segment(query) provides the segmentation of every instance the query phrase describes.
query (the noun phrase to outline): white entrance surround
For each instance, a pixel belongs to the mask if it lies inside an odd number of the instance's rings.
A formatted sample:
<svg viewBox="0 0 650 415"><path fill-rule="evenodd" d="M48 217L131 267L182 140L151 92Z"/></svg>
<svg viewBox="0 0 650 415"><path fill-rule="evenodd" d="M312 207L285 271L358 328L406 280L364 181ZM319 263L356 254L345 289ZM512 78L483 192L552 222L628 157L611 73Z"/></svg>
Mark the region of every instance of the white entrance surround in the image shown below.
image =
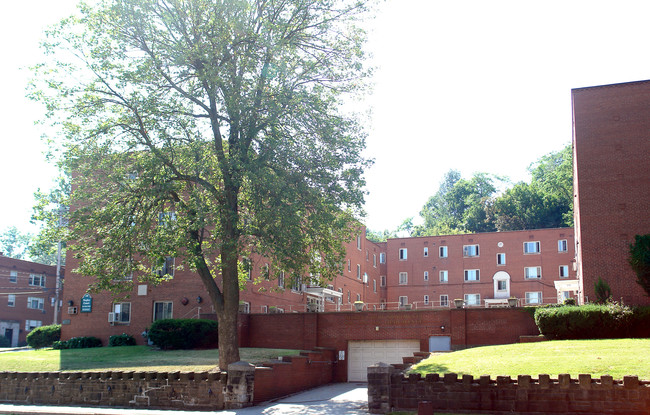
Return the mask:
<svg viewBox="0 0 650 415"><path fill-rule="evenodd" d="M327 288L319 287L314 287L310 286L305 288L305 292L308 298L308 304L315 304L316 309L311 311L316 311L320 312L324 311L324 302L326 298L331 298L333 299L338 311L340 305L342 301L343 295L341 292L335 291Z"/></svg>
<svg viewBox="0 0 650 415"><path fill-rule="evenodd" d="M494 299L508 299L510 296L510 281L511 277L507 272L503 271L499 271L494 274L493 278L494 290ZM501 290L499 287L501 281ZM505 284L505 289L503 289L504 287Z"/></svg>
<svg viewBox="0 0 650 415"><path fill-rule="evenodd" d="M557 291L557 299L558 303L563 303L566 299L571 298L579 298L579 280L564 280L562 281L554 281L554 284Z"/></svg>

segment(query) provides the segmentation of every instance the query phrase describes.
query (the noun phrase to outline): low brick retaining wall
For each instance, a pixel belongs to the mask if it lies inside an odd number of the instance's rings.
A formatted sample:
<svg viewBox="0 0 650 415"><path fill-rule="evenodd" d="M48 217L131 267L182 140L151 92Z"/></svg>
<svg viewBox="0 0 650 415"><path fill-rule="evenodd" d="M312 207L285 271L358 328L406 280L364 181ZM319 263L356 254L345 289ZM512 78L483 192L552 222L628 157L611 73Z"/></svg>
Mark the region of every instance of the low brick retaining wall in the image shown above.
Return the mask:
<svg viewBox="0 0 650 415"><path fill-rule="evenodd" d="M0 402L21 404L62 405L132 407L171 409L215 410L224 409L224 400L223 389L227 382L227 373L189 372L32 372L26 373L0 372Z"/></svg>
<svg viewBox="0 0 650 415"><path fill-rule="evenodd" d="M430 374L423 378L417 374L406 375L391 365L379 364L368 368L368 383L369 409L371 413L382 414L395 410L417 410L420 402L427 401L434 411L457 411L487 414L578 414L583 415L610 414L647 415L650 411L650 382L639 381L636 376L626 376L623 381L616 381L610 376L603 376L595 380L589 375L579 375L579 379L573 379L568 375L560 375L556 380L547 375L539 375L538 379L530 376L519 376L516 380L506 376L500 376L494 380L487 376L481 376L478 380L466 374L460 378L455 374Z"/></svg>
<svg viewBox="0 0 650 415"><path fill-rule="evenodd" d="M333 349L323 349L309 352L301 352L301 356L284 356L281 361L272 361L261 367L256 367L246 362L239 362L229 365L227 372L139 372L135 371L93 372L0 372L0 403L81 406L105 406L118 407L217 411L225 409L237 409L332 382L335 363Z"/></svg>

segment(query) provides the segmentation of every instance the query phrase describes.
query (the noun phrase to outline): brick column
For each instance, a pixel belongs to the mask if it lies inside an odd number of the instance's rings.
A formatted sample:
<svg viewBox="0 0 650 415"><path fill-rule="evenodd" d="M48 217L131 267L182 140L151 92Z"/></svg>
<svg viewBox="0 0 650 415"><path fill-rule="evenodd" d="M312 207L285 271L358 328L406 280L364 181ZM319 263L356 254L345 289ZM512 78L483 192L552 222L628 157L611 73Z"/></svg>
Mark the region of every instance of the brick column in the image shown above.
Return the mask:
<svg viewBox="0 0 650 415"><path fill-rule="evenodd" d="M224 387L224 403L225 409L239 409L253 405L254 382L255 366L247 362L240 361L228 365L228 373L226 385Z"/></svg>
<svg viewBox="0 0 650 415"><path fill-rule="evenodd" d="M369 367L368 368L368 404L369 412L375 414L385 414L391 411L391 398L390 394L391 390L391 375L398 370L393 367L394 366L384 363L378 363Z"/></svg>

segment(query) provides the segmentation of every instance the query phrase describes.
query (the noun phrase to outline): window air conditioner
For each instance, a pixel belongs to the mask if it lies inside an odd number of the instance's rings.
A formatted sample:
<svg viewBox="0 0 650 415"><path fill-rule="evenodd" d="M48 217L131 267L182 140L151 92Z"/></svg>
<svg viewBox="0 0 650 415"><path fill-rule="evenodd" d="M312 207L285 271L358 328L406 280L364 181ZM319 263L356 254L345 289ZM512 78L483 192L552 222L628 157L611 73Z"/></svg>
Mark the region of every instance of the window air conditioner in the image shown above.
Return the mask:
<svg viewBox="0 0 650 415"><path fill-rule="evenodd" d="M363 276L363 283L366 284L368 283L368 277L367 273L364 273Z"/></svg>
<svg viewBox="0 0 650 415"><path fill-rule="evenodd" d="M67 313L70 314L77 314L77 307L68 307L68 309Z"/></svg>
<svg viewBox="0 0 650 415"><path fill-rule="evenodd" d="M108 315L108 321L109 323L113 323L115 322L115 318L116 316L114 312L109 312Z"/></svg>

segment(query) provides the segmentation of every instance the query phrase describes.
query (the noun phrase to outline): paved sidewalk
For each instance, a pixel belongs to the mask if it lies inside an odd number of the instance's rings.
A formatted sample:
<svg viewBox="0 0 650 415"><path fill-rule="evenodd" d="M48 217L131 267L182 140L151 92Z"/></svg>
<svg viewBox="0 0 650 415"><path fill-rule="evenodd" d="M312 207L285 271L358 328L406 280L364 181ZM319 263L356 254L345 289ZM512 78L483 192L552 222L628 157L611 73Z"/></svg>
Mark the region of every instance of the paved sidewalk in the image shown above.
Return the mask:
<svg viewBox="0 0 650 415"><path fill-rule="evenodd" d="M237 410L229 410L209 412L199 411L154 410L123 408L91 407L36 406L32 405L10 405L0 404L0 414L43 415L41 414L72 415L90 414L95 415L168 415L172 414L193 415L206 415L210 414L227 415L348 415L367 415L367 383L339 383L328 385L303 392L275 401L264 403L258 406Z"/></svg>

